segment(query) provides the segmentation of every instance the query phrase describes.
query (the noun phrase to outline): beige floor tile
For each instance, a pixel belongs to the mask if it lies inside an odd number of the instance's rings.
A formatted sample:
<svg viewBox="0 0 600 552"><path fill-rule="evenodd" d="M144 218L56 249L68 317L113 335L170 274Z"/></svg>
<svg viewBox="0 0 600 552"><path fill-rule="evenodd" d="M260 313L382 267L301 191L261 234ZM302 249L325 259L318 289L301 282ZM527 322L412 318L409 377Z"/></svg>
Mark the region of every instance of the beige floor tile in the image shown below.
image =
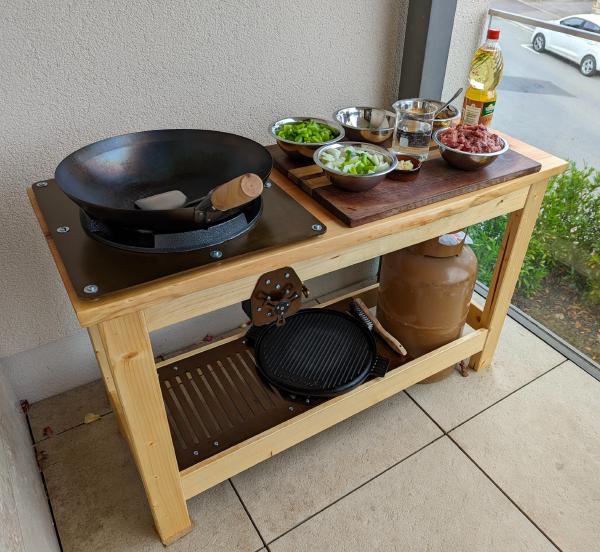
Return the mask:
<svg viewBox="0 0 600 552"><path fill-rule="evenodd" d="M271 540L379 473L438 437L442 433L405 394L400 394L350 419L235 477L234 484L265 540Z"/></svg>
<svg viewBox="0 0 600 552"><path fill-rule="evenodd" d="M58 529L65 552L148 552L165 550L153 529L153 523L141 483L126 445L118 433L114 415L110 414L91 424L77 427L42 443L49 456L44 472ZM228 481L187 502L190 513L196 525L193 531L169 547L169 552L232 551L254 552L262 546L260 539Z"/></svg>
<svg viewBox="0 0 600 552"><path fill-rule="evenodd" d="M434 551L452 552L485 551L546 551L555 549L546 539L448 438L444 437L375 479L269 545L272 552L337 551L351 552Z"/></svg>
<svg viewBox="0 0 600 552"><path fill-rule="evenodd" d="M45 427L50 426L55 435L83 423L85 415L92 412L101 416L112 411L102 381L97 380L32 404L29 413L29 417L34 438L36 442L45 438L43 432Z"/></svg>
<svg viewBox="0 0 600 552"><path fill-rule="evenodd" d="M507 319L505 323L495 357L490 368L477 372L470 371L466 379L456 372L446 379L436 383L415 385L407 391L446 431L456 426L563 361L564 357L531 333L511 319Z"/></svg>
<svg viewBox="0 0 600 552"><path fill-rule="evenodd" d="M598 522L600 505L600 383L568 361L452 432L452 436L474 459L540 527L563 550L588 552L600 549L600 526Z"/></svg>

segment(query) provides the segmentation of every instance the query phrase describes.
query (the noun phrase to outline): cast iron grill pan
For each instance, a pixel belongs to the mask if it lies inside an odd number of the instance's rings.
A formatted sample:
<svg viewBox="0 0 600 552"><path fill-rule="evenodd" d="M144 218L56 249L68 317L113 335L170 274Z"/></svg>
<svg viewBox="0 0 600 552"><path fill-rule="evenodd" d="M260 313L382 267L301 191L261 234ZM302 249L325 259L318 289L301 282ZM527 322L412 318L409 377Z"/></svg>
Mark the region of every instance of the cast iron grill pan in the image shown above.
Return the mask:
<svg viewBox="0 0 600 552"><path fill-rule="evenodd" d="M288 318L283 326L272 325L254 329L248 337L254 339L258 368L262 376L275 387L295 395L321 397L333 396L343 393L360 384L371 374L384 375L388 361L377 356L374 337L364 324L346 313L325 309L305 309Z"/></svg>

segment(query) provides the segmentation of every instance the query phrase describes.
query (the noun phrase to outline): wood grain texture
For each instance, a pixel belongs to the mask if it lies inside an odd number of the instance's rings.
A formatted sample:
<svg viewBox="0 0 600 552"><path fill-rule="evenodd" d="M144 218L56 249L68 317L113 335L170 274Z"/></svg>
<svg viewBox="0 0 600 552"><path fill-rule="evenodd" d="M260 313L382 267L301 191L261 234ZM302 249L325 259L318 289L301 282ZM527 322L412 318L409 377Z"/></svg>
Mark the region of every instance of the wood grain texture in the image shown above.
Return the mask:
<svg viewBox="0 0 600 552"><path fill-rule="evenodd" d="M487 167L477 171L464 171L451 167L442 159L435 155L424 163L416 180L409 182L400 182L387 178L370 191L355 193L342 190L330 184L329 179L319 167L307 159L307 166L299 166L298 161L292 160L280 151L276 145L270 149L276 167L348 226L353 227L454 197L475 191L516 178L537 172L541 169L541 164L513 150L508 151Z"/></svg>
<svg viewBox="0 0 600 552"><path fill-rule="evenodd" d="M88 332L98 364L100 368L107 393L116 418L121 435L130 443L129 431L127 427L122 408L114 382L113 377L99 329L96 325L88 328Z"/></svg>
<svg viewBox="0 0 600 552"><path fill-rule="evenodd" d="M138 468L146 493L157 531L163 543L167 544L191 529L191 524L182 490L180 477L152 352L148 331L142 313L133 313L101 323L99 329L104 351L111 372L128 433L130 447Z"/></svg>
<svg viewBox="0 0 600 552"><path fill-rule="evenodd" d="M481 317L480 327L488 328L489 332L482 352L474 356L471 360L471 367L476 371L486 367L491 363L519 276L522 265L537 218L547 185L547 180L540 180L530 187L527 199L523 209L511 213L505 231L502 244L495 267L489 290Z"/></svg>
<svg viewBox="0 0 600 552"><path fill-rule="evenodd" d="M214 208L220 211L224 211L241 206L251 201L260 195L263 190L263 183L260 177L252 173L248 173L237 177L219 186L212 191L211 196L211 200Z"/></svg>
<svg viewBox="0 0 600 552"><path fill-rule="evenodd" d="M506 194L499 198L470 197L484 202L473 205L468 203L437 204L444 214L438 217L429 211L424 219L422 210L415 210L407 213L405 231L380 236L371 233L371 239L366 241L356 239L352 241L339 240L339 249L322 254L320 245L329 245L323 241L327 234L307 243L299 243L297 248L286 248L270 254L251 276L242 277L241 273L237 272L238 277L231 282L217 283L213 287L170 297L145 309L148 326L152 331L241 301L249 297L259 276L265 272L289 265L293 267L302 280L316 277L435 237L517 209L523 206L527 193L527 187ZM313 256L303 260L298 254L307 245L311 246ZM236 276L235 266L224 277ZM371 224L358 227L362 229L369 229Z"/></svg>

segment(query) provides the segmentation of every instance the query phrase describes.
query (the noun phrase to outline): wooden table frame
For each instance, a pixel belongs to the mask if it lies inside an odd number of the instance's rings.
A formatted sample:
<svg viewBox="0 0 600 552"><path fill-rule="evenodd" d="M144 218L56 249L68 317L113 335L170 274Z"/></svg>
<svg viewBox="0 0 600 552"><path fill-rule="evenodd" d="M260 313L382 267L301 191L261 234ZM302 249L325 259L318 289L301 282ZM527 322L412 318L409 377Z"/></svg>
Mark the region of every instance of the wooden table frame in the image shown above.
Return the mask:
<svg viewBox="0 0 600 552"><path fill-rule="evenodd" d="M82 300L76 296L31 190L29 195L80 323L88 329L109 396L122 433L128 442L142 480L158 533L163 543L169 544L189 531L193 525L187 510L186 500L248 468L466 358L471 357L471 368L478 370L490 365L549 178L567 167L564 161L507 136L512 148L542 163L540 172L355 228L345 226L275 170L271 176L273 182L302 204L329 227L326 234L304 242L221 262L95 300ZM372 379L352 391L316 406L312 409L180 472L178 468L156 369L165 364L155 361L149 336L150 332L247 299L261 273L284 266L292 266L303 280L325 274L488 219L508 213L509 220L484 309L472 304L467 322L475 331L389 372L385 378ZM225 340L204 347L219 346ZM181 356L196 354L199 349Z"/></svg>

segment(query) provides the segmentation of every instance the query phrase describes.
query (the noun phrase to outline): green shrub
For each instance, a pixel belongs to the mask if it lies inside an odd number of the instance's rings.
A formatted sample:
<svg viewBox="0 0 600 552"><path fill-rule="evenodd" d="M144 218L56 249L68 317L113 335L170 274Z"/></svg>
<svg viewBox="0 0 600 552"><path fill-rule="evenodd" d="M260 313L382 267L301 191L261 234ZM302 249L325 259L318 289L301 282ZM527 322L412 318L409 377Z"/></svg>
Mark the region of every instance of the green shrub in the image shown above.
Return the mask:
<svg viewBox="0 0 600 552"><path fill-rule="evenodd" d="M600 171L587 167L579 170L572 162L566 172L552 179L544 198L542 207L524 262L517 288L529 297L540 289L543 280L553 268L560 264L568 269L565 274L571 274L571 280L583 289L588 301L595 304L600 303ZM479 280L489 284L508 217L502 216L471 227L469 233L474 242L473 247L479 262Z"/></svg>

